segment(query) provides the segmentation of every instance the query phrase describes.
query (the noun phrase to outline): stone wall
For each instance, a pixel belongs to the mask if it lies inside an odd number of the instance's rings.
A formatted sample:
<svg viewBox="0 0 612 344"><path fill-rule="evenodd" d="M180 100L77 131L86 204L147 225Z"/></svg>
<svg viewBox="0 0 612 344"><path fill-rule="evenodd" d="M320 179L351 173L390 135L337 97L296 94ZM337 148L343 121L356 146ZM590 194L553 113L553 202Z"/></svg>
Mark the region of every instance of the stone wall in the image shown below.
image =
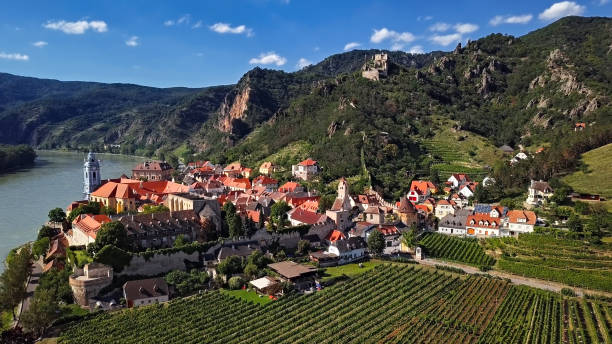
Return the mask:
<svg viewBox="0 0 612 344"><path fill-rule="evenodd" d="M185 262L196 264L200 263L200 255L197 251L190 254L181 251L169 254L156 254L147 259L142 256L133 256L129 265L123 268L121 272L115 274L118 276L127 275L133 275L152 276L157 275L175 270L185 270L186 266Z"/></svg>

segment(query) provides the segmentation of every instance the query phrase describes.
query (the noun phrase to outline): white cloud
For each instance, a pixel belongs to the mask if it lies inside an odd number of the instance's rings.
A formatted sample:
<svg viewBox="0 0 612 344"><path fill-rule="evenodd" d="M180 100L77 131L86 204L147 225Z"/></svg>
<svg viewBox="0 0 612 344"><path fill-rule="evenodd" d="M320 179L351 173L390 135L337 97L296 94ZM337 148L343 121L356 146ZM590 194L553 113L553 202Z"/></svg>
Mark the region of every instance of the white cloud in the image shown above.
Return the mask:
<svg viewBox="0 0 612 344"><path fill-rule="evenodd" d="M47 45L48 45L48 43L44 41L39 41L32 43L33 46L41 48Z"/></svg>
<svg viewBox="0 0 612 344"><path fill-rule="evenodd" d="M573 15L582 15L587 7L578 4L572 1L563 1L554 4L539 14L539 19L544 20L553 20L558 19L562 17Z"/></svg>
<svg viewBox="0 0 612 344"><path fill-rule="evenodd" d="M194 29L201 28L203 23L202 22L201 20L197 21L192 27Z"/></svg>
<svg viewBox="0 0 612 344"><path fill-rule="evenodd" d="M610 0L600 0L599 3L600 6L602 6L608 3Z"/></svg>
<svg viewBox="0 0 612 344"><path fill-rule="evenodd" d="M231 34L245 34L249 37L253 35L253 32L251 28L247 28L245 25L241 25L233 27L230 24L226 23L215 23L215 24L209 27L212 31L222 34L230 33Z"/></svg>
<svg viewBox="0 0 612 344"><path fill-rule="evenodd" d="M0 52L0 59L4 59L22 61L27 61L29 60L29 56L24 54L14 53L8 53Z"/></svg>
<svg viewBox="0 0 612 344"><path fill-rule="evenodd" d="M167 20L164 22L164 26L171 26L175 25L175 21L173 20Z"/></svg>
<svg viewBox="0 0 612 344"><path fill-rule="evenodd" d="M443 32L449 30L451 27L451 25L443 22L439 22L434 24L429 27L429 30L435 32Z"/></svg>
<svg viewBox="0 0 612 344"><path fill-rule="evenodd" d="M473 32L479 29L479 26L474 24L468 23L459 23L455 25L454 24L454 29L455 29L457 33L464 34Z"/></svg>
<svg viewBox="0 0 612 344"><path fill-rule="evenodd" d="M202 57L205 55L203 54L205 53L199 52L194 54L198 57Z"/></svg>
<svg viewBox="0 0 612 344"><path fill-rule="evenodd" d="M369 40L374 43L380 43L388 39L395 43L401 42L406 43L412 42L416 38L413 34L409 32L405 32L399 33L395 31L384 28L378 30L374 29L374 32Z"/></svg>
<svg viewBox="0 0 612 344"><path fill-rule="evenodd" d="M69 22L62 20L58 21L49 21L42 26L52 30L58 30L63 32L67 34L84 34L88 30L95 31L101 33L108 31L107 24L103 21L92 21L82 20L74 22Z"/></svg>
<svg viewBox="0 0 612 344"><path fill-rule="evenodd" d="M320 47L319 46L315 46L317 47L313 47L315 48L313 49L315 52L320 50Z"/></svg>
<svg viewBox="0 0 612 344"><path fill-rule="evenodd" d="M310 65L312 65L312 62L309 60L305 58L300 58L296 66L300 69L301 69Z"/></svg>
<svg viewBox="0 0 612 344"><path fill-rule="evenodd" d="M125 44L130 47L135 47L139 45L140 45L139 38L138 36L133 36L127 40L126 39Z"/></svg>
<svg viewBox="0 0 612 344"><path fill-rule="evenodd" d="M459 33L453 33L455 34L441 35L435 35L430 39L434 42L441 45L446 46L447 46L452 43L458 42L462 40L462 35Z"/></svg>
<svg viewBox="0 0 612 344"><path fill-rule="evenodd" d="M186 14L175 20L173 19L166 20L164 23L164 26L172 26L176 25L189 24L191 20L191 16L190 14ZM200 24L201 26L201 21Z"/></svg>
<svg viewBox="0 0 612 344"><path fill-rule="evenodd" d="M285 64L287 62L286 58L276 54L274 51L260 54L258 58L251 58L249 61L250 64L264 64L262 65L274 64L277 66L281 66Z"/></svg>
<svg viewBox="0 0 612 344"><path fill-rule="evenodd" d="M423 47L419 45L414 45L416 46L411 47L408 52L412 54L423 54L424 52Z"/></svg>
<svg viewBox="0 0 612 344"><path fill-rule="evenodd" d="M357 42L350 42L345 45L343 50L346 51L351 50L360 46L361 46L361 44Z"/></svg>
<svg viewBox="0 0 612 344"><path fill-rule="evenodd" d="M433 19L433 16L418 16L417 19L417 21L428 21Z"/></svg>
<svg viewBox="0 0 612 344"><path fill-rule="evenodd" d="M533 17L533 15L529 14L523 14L525 15L520 15L506 16L498 15L494 17L489 21L490 25L495 26L502 24L525 24L529 22L530 22Z"/></svg>

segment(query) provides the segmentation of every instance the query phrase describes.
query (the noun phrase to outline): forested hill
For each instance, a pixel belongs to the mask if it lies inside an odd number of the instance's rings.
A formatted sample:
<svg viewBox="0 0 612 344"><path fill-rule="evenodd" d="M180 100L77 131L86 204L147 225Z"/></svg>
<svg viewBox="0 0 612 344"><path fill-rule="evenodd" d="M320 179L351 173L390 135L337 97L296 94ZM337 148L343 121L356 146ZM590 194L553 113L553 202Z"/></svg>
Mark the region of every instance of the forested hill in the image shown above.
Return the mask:
<svg viewBox="0 0 612 344"><path fill-rule="evenodd" d="M465 168L489 165L495 154L484 155L486 147L503 145L536 147L572 132L575 122L586 122L588 130L604 130L612 118L610 103L612 72L612 18L567 17L521 37L492 34L446 53L440 52L414 55L401 52L388 52L390 61L389 77L377 82L360 77L360 67L379 50L355 51L330 56L318 64L293 73L256 68L248 72L234 85L195 89L159 89L129 85L79 84L0 75L0 143L26 143L45 148L83 148L93 144L120 144L125 153L199 155L221 162L239 159L248 165L255 165L265 159L273 159L285 166L308 155L322 162L327 180L343 175L360 175L367 169L375 182L400 189L397 176L430 169L432 165L463 156ZM459 148L440 148L438 143L450 131L472 145L459 152L451 152Z"/></svg>

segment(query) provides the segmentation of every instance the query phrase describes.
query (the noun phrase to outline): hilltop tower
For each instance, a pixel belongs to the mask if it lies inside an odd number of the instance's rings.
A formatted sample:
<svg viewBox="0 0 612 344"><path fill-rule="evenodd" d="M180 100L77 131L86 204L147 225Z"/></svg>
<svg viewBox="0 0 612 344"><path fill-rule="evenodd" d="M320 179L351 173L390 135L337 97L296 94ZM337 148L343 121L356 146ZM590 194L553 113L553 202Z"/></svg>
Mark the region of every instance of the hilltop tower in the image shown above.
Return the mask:
<svg viewBox="0 0 612 344"><path fill-rule="evenodd" d="M86 199L89 199L89 195L99 187L101 183L100 166L99 162L96 158L94 152L89 152L86 159L84 161L84 168L83 166L84 174L84 194Z"/></svg>

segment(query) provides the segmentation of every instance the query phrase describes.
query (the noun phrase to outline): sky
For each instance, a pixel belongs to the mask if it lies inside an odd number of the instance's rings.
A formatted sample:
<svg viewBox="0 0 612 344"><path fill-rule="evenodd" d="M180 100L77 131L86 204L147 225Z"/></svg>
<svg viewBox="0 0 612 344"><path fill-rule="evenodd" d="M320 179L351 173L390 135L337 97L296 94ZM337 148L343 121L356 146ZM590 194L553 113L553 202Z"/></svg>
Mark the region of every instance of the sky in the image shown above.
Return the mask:
<svg viewBox="0 0 612 344"><path fill-rule="evenodd" d="M123 0L101 1L34 0L30 1L4 1L0 6L0 71L19 75L66 80L131 83L157 87L199 87L235 83L247 71L257 66L291 72L321 61L324 57L354 49L385 49L419 53L437 50L453 50L457 43L497 33L520 36L568 15L595 16L612 16L612 0L549 1L537 0L402 1L260 0L186 1Z"/></svg>

